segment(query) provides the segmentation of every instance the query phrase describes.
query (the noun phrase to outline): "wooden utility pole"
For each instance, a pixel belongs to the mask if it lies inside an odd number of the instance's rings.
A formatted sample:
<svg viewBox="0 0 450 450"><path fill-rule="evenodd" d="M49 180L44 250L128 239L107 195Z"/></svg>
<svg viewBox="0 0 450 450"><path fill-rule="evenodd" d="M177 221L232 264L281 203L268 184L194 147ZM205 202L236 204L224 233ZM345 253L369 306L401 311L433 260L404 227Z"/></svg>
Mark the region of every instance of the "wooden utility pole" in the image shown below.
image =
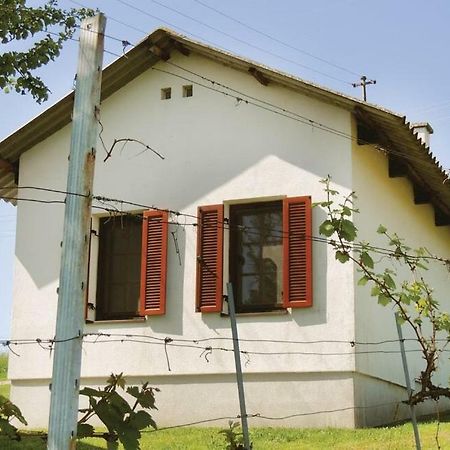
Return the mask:
<svg viewBox="0 0 450 450"><path fill-rule="evenodd" d="M68 194L66 200L60 275L51 394L48 443L48 450L67 450L76 448L76 436L81 365L82 342L84 323L84 308L87 284L88 251L90 228L93 177L95 162L95 149L98 133L98 119L101 85L104 36L106 18L102 13L87 19L81 25L77 75L72 123L72 131L68 173L67 192L79 194L75 195Z"/></svg>
<svg viewBox="0 0 450 450"><path fill-rule="evenodd" d="M367 94L366 87L367 85L376 84L376 80L370 80L365 76L361 76L361 82L359 83L352 83L352 86L355 87L361 86L362 88L362 97L363 101L367 101Z"/></svg>

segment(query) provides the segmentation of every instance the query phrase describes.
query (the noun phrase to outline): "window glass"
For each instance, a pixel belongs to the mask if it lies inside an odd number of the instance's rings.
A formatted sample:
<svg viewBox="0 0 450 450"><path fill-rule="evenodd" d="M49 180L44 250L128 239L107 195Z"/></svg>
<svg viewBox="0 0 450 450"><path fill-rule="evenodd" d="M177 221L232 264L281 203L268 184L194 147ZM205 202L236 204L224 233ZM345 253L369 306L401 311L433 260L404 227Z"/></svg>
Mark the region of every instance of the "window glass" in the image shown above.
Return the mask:
<svg viewBox="0 0 450 450"><path fill-rule="evenodd" d="M265 311L282 308L282 201L272 202L238 205L231 205L230 210L230 258L229 263L230 279L233 284L237 312Z"/></svg>
<svg viewBox="0 0 450 450"><path fill-rule="evenodd" d="M97 297L96 308L97 312L96 316L97 320L132 318L138 316L140 289L141 234L142 216L124 216L112 218L100 218Z"/></svg>

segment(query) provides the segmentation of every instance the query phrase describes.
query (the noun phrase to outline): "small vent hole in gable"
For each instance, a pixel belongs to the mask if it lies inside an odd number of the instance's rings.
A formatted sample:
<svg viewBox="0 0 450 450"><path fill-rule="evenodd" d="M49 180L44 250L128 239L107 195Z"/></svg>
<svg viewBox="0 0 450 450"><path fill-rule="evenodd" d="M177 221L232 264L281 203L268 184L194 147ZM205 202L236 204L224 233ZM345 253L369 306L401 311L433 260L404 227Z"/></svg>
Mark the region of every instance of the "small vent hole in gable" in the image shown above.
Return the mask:
<svg viewBox="0 0 450 450"><path fill-rule="evenodd" d="M183 97L192 97L193 95L193 86L191 85L186 85L184 86L183 87Z"/></svg>
<svg viewBox="0 0 450 450"><path fill-rule="evenodd" d="M167 100L171 98L171 89L170 87L168 88L162 88L161 91L161 100Z"/></svg>

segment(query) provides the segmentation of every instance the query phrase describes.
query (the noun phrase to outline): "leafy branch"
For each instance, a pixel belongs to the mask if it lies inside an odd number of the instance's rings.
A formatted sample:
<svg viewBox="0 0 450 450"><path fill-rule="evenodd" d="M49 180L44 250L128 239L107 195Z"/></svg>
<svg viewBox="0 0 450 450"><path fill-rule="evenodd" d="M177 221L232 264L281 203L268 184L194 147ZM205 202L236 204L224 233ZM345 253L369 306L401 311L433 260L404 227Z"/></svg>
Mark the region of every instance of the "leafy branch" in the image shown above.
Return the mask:
<svg viewBox="0 0 450 450"><path fill-rule="evenodd" d="M26 426L27 423L21 412L19 408L5 397L0 395L0 435L5 435L11 439L14 440L20 441L21 438L19 430L10 422L14 419L18 420L21 423Z"/></svg>
<svg viewBox="0 0 450 450"><path fill-rule="evenodd" d="M81 389L79 394L88 397L88 407L78 410L84 415L78 420L77 435L78 439L93 437L106 439L108 450L117 450L120 441L125 450L136 450L140 449L141 430L150 426L156 429L157 425L148 411L156 408L154 393L159 392L158 388L150 387L146 381L141 387L135 386L126 386L126 381L122 374L115 375L111 374L105 387L96 389L88 387ZM0 435L4 435L12 440L20 441L22 437L36 435L44 439L48 438L46 433L37 433L32 434L18 430L11 422L14 418L26 427L27 423L19 408L3 396L0 396ZM96 432L94 427L87 422L97 416L107 429L107 432ZM132 405L117 391L120 389L134 400Z"/></svg>
<svg viewBox="0 0 450 450"><path fill-rule="evenodd" d="M156 409L154 392L159 392L158 388L150 387L146 381L141 387L133 386L126 387L126 381L122 374L115 375L111 374L104 388L95 389L87 387L80 390L80 395L88 396L89 407L79 410L84 414L78 422L77 438L94 437L102 437L107 441L108 449L117 449L120 440L125 450L135 450L140 448L139 443L141 436L141 430L150 426L156 429L157 425L147 410ZM92 425L86 422L95 416L99 417L107 429L108 433L97 433ZM118 391L119 388L125 392L135 400L132 407L128 402Z"/></svg>
<svg viewBox="0 0 450 450"><path fill-rule="evenodd" d="M328 177L321 182L325 184L326 201L315 204L325 209L328 217L319 227L319 232L328 238L335 251L335 258L342 263L353 262L361 274L358 285L363 286L369 284L371 288L371 296L377 298L378 303L383 306L392 305L396 313L397 320L408 325L416 337L426 364L419 377L421 388L408 400L413 405L429 399L450 398L450 388L434 385L432 378L437 369L439 358L445 348L437 346L439 333L445 333L448 344L450 332L450 315L440 310L432 288L422 276L422 271L428 270L430 252L425 247L411 248L395 233L391 233L382 225L378 226L377 233L384 236L391 251L385 254L383 259L387 258L392 262L391 266L378 269L372 254L373 247L366 242L355 243L358 231L351 218L360 211L353 206L357 195L353 192L343 198L340 203L335 202L340 193L330 187L331 179ZM399 275L396 266L408 268L410 279L399 282Z"/></svg>
<svg viewBox="0 0 450 450"><path fill-rule="evenodd" d="M244 442L243 437L243 433L236 430L240 427L240 423L230 420L228 423L228 428L219 431L219 434L223 434L225 438L227 443L226 450L241 450L245 448L243 442Z"/></svg>
<svg viewBox="0 0 450 450"><path fill-rule="evenodd" d="M2 51L0 55L0 88L7 93L12 89L24 96L28 91L38 103L47 100L50 90L41 79L32 72L58 57L65 41L71 39L76 29L78 22L93 14L92 10L83 8L79 9L72 8L68 10L60 9L57 0L50 0L40 7L28 7L25 0L2 0L0 19L0 43L6 45L14 41L21 41L31 38L40 33L44 33L45 37L34 42L27 51Z"/></svg>

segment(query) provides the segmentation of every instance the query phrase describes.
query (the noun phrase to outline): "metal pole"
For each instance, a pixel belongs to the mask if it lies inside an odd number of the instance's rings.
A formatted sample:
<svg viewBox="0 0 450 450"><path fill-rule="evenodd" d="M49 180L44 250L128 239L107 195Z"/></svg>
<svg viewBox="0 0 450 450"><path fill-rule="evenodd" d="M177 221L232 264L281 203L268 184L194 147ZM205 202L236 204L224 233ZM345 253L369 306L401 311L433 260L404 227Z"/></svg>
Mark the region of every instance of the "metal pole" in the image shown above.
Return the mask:
<svg viewBox="0 0 450 450"><path fill-rule="evenodd" d="M239 399L241 420L242 430L243 430L244 446L245 450L251 450L249 437L248 424L245 401L245 397L241 364L240 355L239 341L236 321L233 288L232 283L227 283L228 305L232 333L234 354Z"/></svg>
<svg viewBox="0 0 450 450"><path fill-rule="evenodd" d="M410 377L407 362L405 349L403 336L401 326L399 322L399 316L396 312L395 319L399 339L401 354L402 362L407 390L408 396L409 401L413 394L410 381ZM421 445L419 432L416 418L415 407L414 405L409 404L410 407L411 417L414 433L416 446L416 450L421 450Z"/></svg>
<svg viewBox="0 0 450 450"><path fill-rule="evenodd" d="M82 339L84 320L84 307L87 283L88 252L91 212L91 198L95 160L95 148L98 131L97 115L99 111L104 34L106 22L105 16L100 13L94 17L84 20L81 25L77 75L72 124L72 132L68 172L67 191L82 195L68 195L66 199L57 314L50 408L48 446L49 450L63 450L74 449L76 445L79 387L81 367Z"/></svg>

